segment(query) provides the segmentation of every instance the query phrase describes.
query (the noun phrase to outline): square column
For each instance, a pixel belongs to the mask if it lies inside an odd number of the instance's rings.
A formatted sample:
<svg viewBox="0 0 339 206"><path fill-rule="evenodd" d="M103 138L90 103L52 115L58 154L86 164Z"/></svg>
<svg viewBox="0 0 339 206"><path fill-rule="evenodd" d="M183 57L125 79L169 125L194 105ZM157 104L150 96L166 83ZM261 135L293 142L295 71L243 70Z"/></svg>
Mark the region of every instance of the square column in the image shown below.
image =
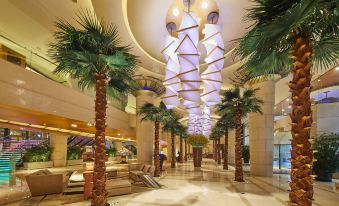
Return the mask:
<svg viewBox="0 0 339 206"><path fill-rule="evenodd" d="M52 149L51 159L53 162L53 166L56 167L65 167L67 164L67 137L69 136L62 134L51 134L50 139L50 145Z"/></svg>
<svg viewBox="0 0 339 206"><path fill-rule="evenodd" d="M259 88L256 94L256 97L264 101L263 105L261 107L263 114L256 113L252 113L248 115L249 125L249 134L250 156L250 174L256 176L271 177L273 174L273 160L274 138L274 115L275 93L275 80L268 80L261 82L252 85L253 88Z"/></svg>
<svg viewBox="0 0 339 206"><path fill-rule="evenodd" d="M138 163L145 164L152 164L153 160L153 156L154 134L154 123L149 121L142 121L141 123L141 116L137 115L136 120L136 139L137 155L137 159ZM145 103L149 103L153 104L154 103L155 95L157 95L153 92L148 90L139 90L135 92L136 100L137 113L138 115L139 108L141 108Z"/></svg>

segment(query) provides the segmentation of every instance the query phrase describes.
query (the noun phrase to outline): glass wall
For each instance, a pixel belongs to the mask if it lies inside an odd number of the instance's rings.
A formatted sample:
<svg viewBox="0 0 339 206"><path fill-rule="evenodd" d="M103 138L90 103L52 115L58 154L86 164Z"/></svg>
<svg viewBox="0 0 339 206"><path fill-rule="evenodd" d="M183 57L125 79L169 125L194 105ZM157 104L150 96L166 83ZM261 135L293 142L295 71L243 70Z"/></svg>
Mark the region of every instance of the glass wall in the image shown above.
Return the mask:
<svg viewBox="0 0 339 206"><path fill-rule="evenodd" d="M291 152L290 154L291 146L290 144L275 144L274 147L273 166L274 168L279 169L290 169L291 165L290 162Z"/></svg>

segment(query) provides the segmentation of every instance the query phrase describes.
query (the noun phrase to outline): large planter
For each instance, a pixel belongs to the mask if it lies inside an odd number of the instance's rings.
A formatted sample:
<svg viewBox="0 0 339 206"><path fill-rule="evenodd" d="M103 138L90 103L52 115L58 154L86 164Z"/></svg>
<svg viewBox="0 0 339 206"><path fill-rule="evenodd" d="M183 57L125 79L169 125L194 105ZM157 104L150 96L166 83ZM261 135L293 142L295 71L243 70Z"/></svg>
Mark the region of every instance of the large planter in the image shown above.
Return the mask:
<svg viewBox="0 0 339 206"><path fill-rule="evenodd" d="M46 162L24 162L23 165L24 165L24 169L36 169L51 168L53 167L53 161L48 161Z"/></svg>
<svg viewBox="0 0 339 206"><path fill-rule="evenodd" d="M67 160L67 166L80 165L84 164L83 163L83 160L82 159L79 159L75 160Z"/></svg>
<svg viewBox="0 0 339 206"><path fill-rule="evenodd" d="M194 167L201 167L202 159L202 147L200 146L193 146L193 155Z"/></svg>
<svg viewBox="0 0 339 206"><path fill-rule="evenodd" d="M323 172L320 172L316 173L317 177L315 178L317 181L328 182L332 182L332 180L333 174L331 173Z"/></svg>

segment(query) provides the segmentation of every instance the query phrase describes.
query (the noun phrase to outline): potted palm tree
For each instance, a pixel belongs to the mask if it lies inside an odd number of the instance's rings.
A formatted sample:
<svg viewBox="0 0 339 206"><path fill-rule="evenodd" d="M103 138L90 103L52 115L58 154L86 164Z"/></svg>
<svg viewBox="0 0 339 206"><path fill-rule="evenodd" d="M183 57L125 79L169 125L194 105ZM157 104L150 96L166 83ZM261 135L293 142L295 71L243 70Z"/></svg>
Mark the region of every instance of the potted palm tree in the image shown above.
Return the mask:
<svg viewBox="0 0 339 206"><path fill-rule="evenodd" d="M212 129L210 134L209 139L213 140L213 154L214 160L217 164L219 160L219 154L220 152L218 146L218 142L220 142L220 138L223 136L224 132L224 128L221 127L216 124Z"/></svg>
<svg viewBox="0 0 339 206"><path fill-rule="evenodd" d="M106 153L105 148L106 109L107 105L107 90L118 92L126 91L128 85L125 81L132 79L135 67L137 61L135 56L129 53L131 48L121 45L118 36L118 32L116 27L103 21L98 21L95 15L89 11L81 11L77 17L77 21L78 25L75 26L61 19L55 23L57 30L54 34L55 42L50 44L50 55L57 65L55 73L63 75L68 75L73 78L78 80L80 88L85 89L94 87L96 95L95 98L95 156L93 186L93 198L91 204L97 206L104 206L108 205L107 200L105 162ZM124 82L124 87L121 87L121 82ZM108 80L111 83L108 87ZM115 80L119 79L119 81L110 81Z"/></svg>
<svg viewBox="0 0 339 206"><path fill-rule="evenodd" d="M325 133L317 137L314 144L314 148L316 152L315 157L317 161L314 162L313 172L314 172L316 176L316 180L320 181L331 182L333 173L335 173L338 169L339 171L339 133Z"/></svg>
<svg viewBox="0 0 339 206"><path fill-rule="evenodd" d="M179 163L183 163L184 161L184 156L186 156L186 150L184 155L184 150L183 145L184 147L184 143L183 141L188 137L187 128L180 124L176 129L178 131L175 133L179 134L179 141L180 139L179 146L179 156L178 161Z"/></svg>
<svg viewBox="0 0 339 206"><path fill-rule="evenodd" d="M218 105L218 109L220 113L225 115L229 115L233 118L235 131L235 181L243 182L242 155L242 145L243 141L242 132L243 128L242 123L242 118L247 116L248 113L261 113L261 106L263 103L263 101L255 97L255 93L259 90L257 89L245 89L242 95L239 87L234 87L236 88L226 90L222 96L222 102Z"/></svg>
<svg viewBox="0 0 339 206"><path fill-rule="evenodd" d="M192 135L188 135L188 137L187 142L192 145L193 149L193 153L194 167L201 167L202 157L202 148L206 146L207 145L209 141L204 135L200 134L190 134Z"/></svg>
<svg viewBox="0 0 339 206"><path fill-rule="evenodd" d="M273 74L287 74L292 72L292 80L288 83L292 94L292 112L290 115L292 123L292 140L291 163L290 204L298 206L308 206L312 205L313 190L312 167L308 166L313 164L313 154L309 131L312 123L310 91L311 93L312 68L327 68L339 63L338 15L338 5L337 0L300 0L296 1L254 0L254 6L249 11L244 19L254 22L253 27L239 41L239 45L236 50L236 55L247 62L240 70L249 79L253 79Z"/></svg>
<svg viewBox="0 0 339 206"><path fill-rule="evenodd" d="M171 168L175 168L176 166L176 149L175 138L177 134L177 128L180 127L179 118L176 112L172 110L169 110L169 112L168 116L164 122L162 127L163 131L168 132L170 132L171 136L171 149L172 147L171 154Z"/></svg>
<svg viewBox="0 0 339 206"><path fill-rule="evenodd" d="M215 126L216 130L219 130L220 133L224 135L225 140L224 147L224 153L223 168L224 170L228 170L228 142L229 130L234 128L234 118L232 115L235 113L231 112L233 113L228 113L221 116L221 117L217 122Z"/></svg>
<svg viewBox="0 0 339 206"><path fill-rule="evenodd" d="M160 161L159 156L160 152L159 145L160 140L159 133L160 125L161 123L166 121L167 117L168 119L170 115L170 113L163 102L160 102L160 103L159 107L156 106L150 103L145 103L140 109L138 113L138 114L142 116L141 122L142 121L150 121L154 122L154 161L155 169L154 176L159 178L160 174Z"/></svg>

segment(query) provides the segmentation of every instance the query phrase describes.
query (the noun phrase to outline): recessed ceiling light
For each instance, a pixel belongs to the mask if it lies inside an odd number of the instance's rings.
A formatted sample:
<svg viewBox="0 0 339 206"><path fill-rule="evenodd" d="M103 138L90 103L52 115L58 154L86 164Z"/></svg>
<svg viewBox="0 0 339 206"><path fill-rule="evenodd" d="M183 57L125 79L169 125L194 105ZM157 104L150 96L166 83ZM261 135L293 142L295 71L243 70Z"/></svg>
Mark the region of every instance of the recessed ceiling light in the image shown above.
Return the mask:
<svg viewBox="0 0 339 206"><path fill-rule="evenodd" d="M178 8L174 8L172 13L174 16L178 16L179 14L180 13Z"/></svg>
<svg viewBox="0 0 339 206"><path fill-rule="evenodd" d="M75 124L71 124L71 127L77 127L77 125Z"/></svg>
<svg viewBox="0 0 339 206"><path fill-rule="evenodd" d="M204 9L206 9L208 7L208 3L205 1L201 3L203 4L200 6Z"/></svg>
<svg viewBox="0 0 339 206"><path fill-rule="evenodd" d="M320 82L322 80L319 79L316 81Z"/></svg>

